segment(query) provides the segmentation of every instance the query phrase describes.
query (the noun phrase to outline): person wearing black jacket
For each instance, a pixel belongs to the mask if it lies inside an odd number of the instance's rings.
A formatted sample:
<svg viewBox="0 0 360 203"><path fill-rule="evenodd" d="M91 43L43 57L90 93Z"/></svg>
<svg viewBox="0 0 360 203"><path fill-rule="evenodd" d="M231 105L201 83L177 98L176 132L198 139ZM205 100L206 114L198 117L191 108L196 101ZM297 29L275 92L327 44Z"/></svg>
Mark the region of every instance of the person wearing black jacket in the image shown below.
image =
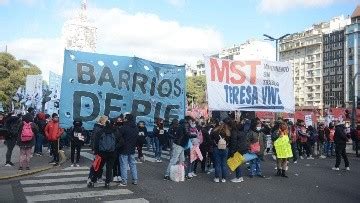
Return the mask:
<svg viewBox="0 0 360 203"><path fill-rule="evenodd" d="M101 128L97 129L97 130L94 135L94 153L95 155L99 155L101 158L100 167L99 165L99 169L96 173L94 167L90 167L89 181L88 179L87 185L89 188L94 187L94 183L101 177L99 174L102 174L102 169L106 163L106 173L105 188L109 189L112 176L112 168L114 164L117 139L116 138L118 137L116 133L117 133L111 122L109 121L107 116L102 116L100 120L102 121L99 123L105 123L105 125ZM113 141L107 144L113 143L113 146L107 147L110 150L104 151L99 145L103 145L103 141L105 137L109 138L113 138Z"/></svg>
<svg viewBox="0 0 360 203"><path fill-rule="evenodd" d="M147 134L147 129L145 125L145 122L141 121L138 123L139 137L138 135L137 145L138 157L139 161L145 162L144 156L142 150L144 143L145 145Z"/></svg>
<svg viewBox="0 0 360 203"><path fill-rule="evenodd" d="M158 118L156 122L156 126L154 126L153 131L155 147L155 158L158 163L162 162L161 157L163 145L164 147L166 144L166 131L164 128L164 121L162 118Z"/></svg>
<svg viewBox="0 0 360 203"><path fill-rule="evenodd" d="M42 156L42 151L43 141L45 136L45 132L44 131L47 123L46 122L45 114L41 112L39 113L38 113L35 119L35 123L39 128L39 130L37 134L36 133L36 137L34 153L35 154L39 156Z"/></svg>
<svg viewBox="0 0 360 203"><path fill-rule="evenodd" d="M177 130L179 126L179 121L177 119L173 119L171 123L170 127L168 131L169 141L170 149L172 150L174 139L176 136Z"/></svg>
<svg viewBox="0 0 360 203"><path fill-rule="evenodd" d="M11 161L12 153L17 141L18 130L20 123L20 119L14 111L11 115L6 118L5 124L5 128L6 128L8 132L5 137L5 143L7 147L6 157L6 161L5 166L14 166L14 165Z"/></svg>
<svg viewBox="0 0 360 203"><path fill-rule="evenodd" d="M171 158L165 173L164 180L170 180L170 170L171 166L176 165L179 161L179 164L183 164L185 160L184 151L190 139L190 135L189 128L190 124L188 123L191 121L191 117L187 117L184 119L180 120L179 125L179 126L174 137L173 149L171 153Z"/></svg>
<svg viewBox="0 0 360 203"><path fill-rule="evenodd" d="M73 126L74 125L70 130L71 146L71 167L77 166L75 167L80 167L79 163L80 159L80 156L81 148L85 141L87 136L86 131L82 126L82 121L77 119L73 122ZM76 151L76 163L75 160L75 149Z"/></svg>
<svg viewBox="0 0 360 203"><path fill-rule="evenodd" d="M128 178L127 171L129 165L133 181L133 185L137 185L138 183L138 177L135 158L135 152L137 141L138 141L139 131L135 122L135 117L131 114L127 114L125 117L123 127L119 129L119 137L123 140L123 144L120 149L120 164L121 176L122 180L120 184L120 186L127 186L127 182Z"/></svg>
<svg viewBox="0 0 360 203"><path fill-rule="evenodd" d="M230 129L230 134L229 153L229 157L235 156L233 155L237 152L238 152L243 155L244 153L245 155L248 151L247 140L246 134L238 129L238 127L237 123L233 120L229 123ZM241 168L240 166L235 170L236 176L235 178L230 181L234 183L239 183L244 181L242 174Z"/></svg>
<svg viewBox="0 0 360 203"><path fill-rule="evenodd" d="M344 159L345 165L346 170L350 171L348 158L346 152L346 143L348 139L345 131L345 127L343 123L337 123L336 127L335 128L335 134L334 138L335 146L336 162L335 167L332 168L332 170L336 170L336 171L340 170L339 168L341 161L341 157Z"/></svg>

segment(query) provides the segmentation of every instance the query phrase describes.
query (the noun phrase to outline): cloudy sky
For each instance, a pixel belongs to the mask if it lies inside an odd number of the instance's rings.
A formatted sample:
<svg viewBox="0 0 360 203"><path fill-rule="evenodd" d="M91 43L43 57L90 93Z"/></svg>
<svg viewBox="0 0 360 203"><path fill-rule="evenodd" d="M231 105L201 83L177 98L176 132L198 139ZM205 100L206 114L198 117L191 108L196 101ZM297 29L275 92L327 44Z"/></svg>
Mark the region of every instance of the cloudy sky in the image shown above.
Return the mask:
<svg viewBox="0 0 360 203"><path fill-rule="evenodd" d="M202 0L88 0L88 14L90 19L98 29L97 52L116 55L137 56L163 63L170 63L177 64L192 63L206 55L218 52L221 48L244 42L248 39L263 39L262 34L266 33L275 37L288 33L298 32L310 27L313 23L330 20L333 16L346 15L351 15L356 6L357 0ZM0 51L5 50L5 44L8 48L8 51L18 58L26 59L38 65L43 71L46 78L50 69L58 73L62 72L63 47L61 37L63 23L74 15L76 10L80 8L80 0L0 0Z"/></svg>

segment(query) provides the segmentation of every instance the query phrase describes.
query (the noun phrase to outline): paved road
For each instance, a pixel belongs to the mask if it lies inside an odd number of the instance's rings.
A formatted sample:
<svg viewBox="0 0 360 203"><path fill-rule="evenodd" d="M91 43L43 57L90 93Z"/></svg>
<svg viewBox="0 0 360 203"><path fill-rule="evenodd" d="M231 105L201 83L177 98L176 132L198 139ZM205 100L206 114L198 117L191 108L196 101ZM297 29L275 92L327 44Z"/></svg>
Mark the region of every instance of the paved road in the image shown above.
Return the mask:
<svg viewBox="0 0 360 203"><path fill-rule="evenodd" d="M164 163L155 163L153 159L149 158L147 162L138 164L140 181L138 186L130 185L124 189L113 184L110 190L104 190L101 185L92 189L86 188L86 182L90 160L83 157L83 167L77 168L71 168L66 165L53 171L38 175L8 182L0 183L0 187L4 188L0 194L0 198L13 195L13 201L19 202L32 201L81 202L102 202L106 201L123 202L245 202L328 202L359 202L360 196L360 159L351 156L351 172L330 170L334 163L334 159L316 160L300 160L298 164L291 164L289 170L289 179L273 177L275 164L270 159L263 163L263 174L269 177L265 179L257 178L251 179L245 176L248 172L244 169L245 182L236 184L230 182L222 183L212 183L213 174L198 174L199 176L183 183L177 183L163 180L163 174L167 163L168 153L163 155ZM84 150L82 155L91 159L90 151ZM147 156L152 157L152 152L146 152ZM4 191L13 192L5 195ZM10 189L6 186L10 182ZM233 178L233 173L229 178Z"/></svg>

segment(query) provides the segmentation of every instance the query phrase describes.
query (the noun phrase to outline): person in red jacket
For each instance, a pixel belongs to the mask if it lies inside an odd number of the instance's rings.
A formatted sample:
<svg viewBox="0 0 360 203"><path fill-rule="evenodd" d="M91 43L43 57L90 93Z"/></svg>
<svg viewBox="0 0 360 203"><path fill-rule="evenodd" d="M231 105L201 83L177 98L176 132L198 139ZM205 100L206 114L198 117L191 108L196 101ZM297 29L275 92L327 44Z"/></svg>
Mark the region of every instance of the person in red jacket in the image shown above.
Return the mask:
<svg viewBox="0 0 360 203"><path fill-rule="evenodd" d="M53 155L53 159L50 163L50 164L57 165L59 164L59 160L58 143L59 145L58 140L62 134L63 134L64 130L60 128L59 123L59 118L57 114L53 112L52 116L52 120L46 125L45 130L46 139L49 141Z"/></svg>

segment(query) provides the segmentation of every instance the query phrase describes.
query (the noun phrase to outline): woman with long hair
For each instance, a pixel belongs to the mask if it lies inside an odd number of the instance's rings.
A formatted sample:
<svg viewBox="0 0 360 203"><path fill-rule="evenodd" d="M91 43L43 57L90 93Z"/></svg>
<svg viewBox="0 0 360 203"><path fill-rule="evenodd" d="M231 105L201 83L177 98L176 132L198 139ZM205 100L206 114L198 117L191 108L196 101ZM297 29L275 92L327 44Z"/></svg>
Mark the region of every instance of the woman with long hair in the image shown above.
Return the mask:
<svg viewBox="0 0 360 203"><path fill-rule="evenodd" d="M227 160L228 156L229 148L228 149L231 134L229 128L227 124L228 122L223 122L211 132L211 134L213 145L215 161L214 163L215 165L215 175L214 182L219 183L220 181L220 172L222 177L221 182L225 183L226 182L227 170Z"/></svg>
<svg viewBox="0 0 360 203"><path fill-rule="evenodd" d="M286 175L287 163L288 163L287 159L292 157L293 156L291 148L288 130L288 127L286 123L282 122L280 125L279 132L279 136L274 143L275 149L276 149L277 163L277 176L281 176L287 178L289 177Z"/></svg>

